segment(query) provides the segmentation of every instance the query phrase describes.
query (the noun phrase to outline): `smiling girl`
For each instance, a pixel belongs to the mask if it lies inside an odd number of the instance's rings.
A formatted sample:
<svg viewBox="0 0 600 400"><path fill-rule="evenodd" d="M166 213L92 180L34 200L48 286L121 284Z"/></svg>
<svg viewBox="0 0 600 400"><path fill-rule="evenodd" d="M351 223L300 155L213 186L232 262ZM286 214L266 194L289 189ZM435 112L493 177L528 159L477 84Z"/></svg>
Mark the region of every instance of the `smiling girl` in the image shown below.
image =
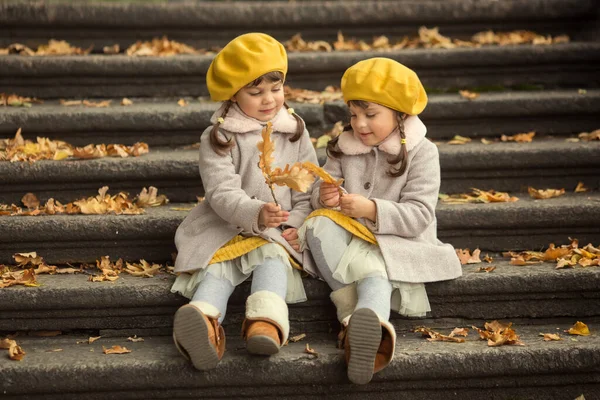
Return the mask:
<svg viewBox="0 0 600 400"><path fill-rule="evenodd" d="M372 376L390 363L394 355L396 336L394 328L389 322L390 308L407 317L423 317L431 310L423 283L451 279L461 276L460 263L451 245L441 243L437 238L435 210L440 186L440 167L437 146L425 138L426 128L418 117L427 104L427 96L416 73L391 59L375 58L358 62L344 73L341 84L343 95L351 114L351 123L338 138L329 142L327 150L329 156L324 168L336 179L344 178L344 189L322 182L315 182L311 201L316 211L310 215L300 232L300 237L310 248L320 275L333 290L331 298L337 308L338 318L342 325L341 337L348 366L348 377L353 383L364 384L370 381Z"/></svg>
<svg viewBox="0 0 600 400"><path fill-rule="evenodd" d="M261 140L261 131L269 121L273 126L272 140L276 146L275 165L302 161L318 162L303 120L285 106L283 86L287 70L287 55L282 45L270 36L259 33L251 33L238 37L225 46L211 63L206 80L211 99L224 102L211 118L212 125L201 136L199 167L206 199L195 207L179 227L175 238L178 254L174 270L180 273L171 290L191 299L190 303L181 307L175 314L173 336L177 349L200 370L214 368L225 352L225 336L221 324L225 316L228 300L235 287L252 275L251 293L246 302L246 311L242 329L248 352L265 356L277 353L289 335L288 304L306 300L299 269L306 259L299 249L297 230L310 211L310 194L293 192L289 188L277 186L274 190L280 206L274 205L270 190L258 166L259 156L257 145Z"/></svg>

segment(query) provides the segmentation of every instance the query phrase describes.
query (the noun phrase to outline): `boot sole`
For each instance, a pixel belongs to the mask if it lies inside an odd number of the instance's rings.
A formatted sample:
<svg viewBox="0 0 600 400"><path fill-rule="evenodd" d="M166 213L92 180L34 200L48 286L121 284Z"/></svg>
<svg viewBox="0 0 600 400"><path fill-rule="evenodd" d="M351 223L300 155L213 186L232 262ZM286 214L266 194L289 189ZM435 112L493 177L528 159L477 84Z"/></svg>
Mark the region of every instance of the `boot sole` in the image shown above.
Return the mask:
<svg viewBox="0 0 600 400"><path fill-rule="evenodd" d="M254 336L247 339L246 346L249 353L257 355L264 355L269 356L275 354L279 352L279 346L277 342L273 339L267 336Z"/></svg>
<svg viewBox="0 0 600 400"><path fill-rule="evenodd" d="M348 377L351 382L357 384L366 384L370 382L373 376L375 363L377 352L381 342L381 325L378 317L375 312L369 309L359 309L353 313L350 319L348 329L348 337L350 348L350 355L348 365Z"/></svg>
<svg viewBox="0 0 600 400"><path fill-rule="evenodd" d="M216 350L208 338L210 328L206 323L200 310L191 305L184 305L176 313L174 319L174 331L173 336L176 343L188 354L182 354L189 358L196 369L201 370L206 370L215 368L219 362L219 358Z"/></svg>

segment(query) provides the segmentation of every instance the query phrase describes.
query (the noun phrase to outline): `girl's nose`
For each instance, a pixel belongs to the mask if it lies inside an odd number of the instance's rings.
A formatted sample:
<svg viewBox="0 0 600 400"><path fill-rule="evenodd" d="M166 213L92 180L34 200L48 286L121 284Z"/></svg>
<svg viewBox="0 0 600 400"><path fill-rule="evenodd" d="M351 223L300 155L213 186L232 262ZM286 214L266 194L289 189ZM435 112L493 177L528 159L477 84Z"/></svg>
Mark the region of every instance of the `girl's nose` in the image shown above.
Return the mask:
<svg viewBox="0 0 600 400"><path fill-rule="evenodd" d="M273 95L269 92L268 94L267 92L263 98L263 104L267 104L272 103L274 99Z"/></svg>

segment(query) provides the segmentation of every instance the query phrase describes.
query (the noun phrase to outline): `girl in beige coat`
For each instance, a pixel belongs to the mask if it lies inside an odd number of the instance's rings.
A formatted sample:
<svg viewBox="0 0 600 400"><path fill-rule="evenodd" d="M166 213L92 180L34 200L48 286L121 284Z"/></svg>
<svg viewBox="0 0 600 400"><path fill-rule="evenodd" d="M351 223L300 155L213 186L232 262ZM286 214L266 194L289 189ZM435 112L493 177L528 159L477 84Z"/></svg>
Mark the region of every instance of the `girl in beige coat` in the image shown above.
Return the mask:
<svg viewBox="0 0 600 400"><path fill-rule="evenodd" d="M192 299L190 303L181 307L175 315L173 336L176 345L183 355L191 360L195 367L202 370L214 368L222 357L225 349L225 336L221 324L226 312L227 302L235 287L252 275L251 294L246 301L246 316L242 328L248 352L267 356L276 353L289 336L288 304L306 300L299 269L306 257L299 249L297 231L310 211L310 194L294 192L285 187L275 187L276 205L259 167L259 151L256 145L262 140L261 131L269 121L273 125L272 141L275 145L275 167L302 161L317 162L316 155L302 120L284 105L283 84L287 70L287 57L283 46L269 35L254 33L240 36L228 44L214 59L207 74L207 84L212 100L225 102L211 119L213 126L206 129L201 137L199 166L206 198L190 213L177 230L175 240L178 250L175 271L180 273L171 290Z"/></svg>
<svg viewBox="0 0 600 400"><path fill-rule="evenodd" d="M376 58L362 61L347 70L342 79L342 91L351 113L351 126L328 145L328 158L325 169L337 179L344 178L343 189L323 182L316 182L312 194L312 204L316 211L310 215L300 232L301 239L310 249L320 275L333 289L331 297L336 306L342 329L349 378L353 383L363 384L369 382L374 374L389 364L395 350L395 330L389 322L390 308L405 316L422 317L430 310L424 283L456 278L461 275L460 263L451 245L441 243L437 238L435 210L440 184L440 167L437 147L425 138L426 128L417 116L426 106L427 96L417 76L413 71L390 59Z"/></svg>

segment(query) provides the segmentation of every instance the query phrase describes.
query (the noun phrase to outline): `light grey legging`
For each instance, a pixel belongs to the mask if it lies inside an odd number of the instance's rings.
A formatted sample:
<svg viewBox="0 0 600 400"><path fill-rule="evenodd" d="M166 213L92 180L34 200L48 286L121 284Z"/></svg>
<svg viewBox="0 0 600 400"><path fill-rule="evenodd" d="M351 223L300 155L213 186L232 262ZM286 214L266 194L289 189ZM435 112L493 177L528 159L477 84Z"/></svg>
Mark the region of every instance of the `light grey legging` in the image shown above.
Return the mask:
<svg viewBox="0 0 600 400"><path fill-rule="evenodd" d="M306 239L322 279L335 291L348 285L334 279L333 274L351 240L353 235L327 217L316 217L320 226L320 236L315 236L313 229L307 229ZM389 320L392 286L388 280L380 277L367 277L357 282L358 302L355 309L368 308L374 311L385 320Z"/></svg>
<svg viewBox="0 0 600 400"><path fill-rule="evenodd" d="M285 301L287 290L287 266L280 259L276 258L268 258L252 272L251 294L260 291L264 290L272 292L278 295ZM229 280L217 277L208 272L200 283L191 301L200 301L208 303L217 308L220 312L219 323L225 318L228 300L235 288Z"/></svg>

